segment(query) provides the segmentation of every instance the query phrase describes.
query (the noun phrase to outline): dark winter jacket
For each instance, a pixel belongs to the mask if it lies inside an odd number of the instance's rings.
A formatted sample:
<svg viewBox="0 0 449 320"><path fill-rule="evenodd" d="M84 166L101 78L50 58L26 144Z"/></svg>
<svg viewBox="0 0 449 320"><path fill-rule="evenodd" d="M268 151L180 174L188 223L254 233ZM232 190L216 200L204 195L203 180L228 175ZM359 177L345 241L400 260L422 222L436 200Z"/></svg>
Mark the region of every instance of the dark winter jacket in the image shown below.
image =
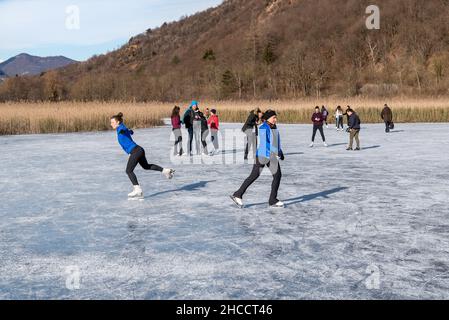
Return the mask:
<svg viewBox="0 0 449 320"><path fill-rule="evenodd" d="M242 126L242 131L245 132L248 130L252 130L255 128L257 129L258 116L252 111L249 115L243 127Z"/></svg>
<svg viewBox="0 0 449 320"><path fill-rule="evenodd" d="M207 132L209 130L208 123L206 118L202 112L198 112L199 121L201 121L201 133Z"/></svg>
<svg viewBox="0 0 449 320"><path fill-rule="evenodd" d="M393 120L393 114L391 109L387 106L382 110L381 114L381 118L386 122L392 122Z"/></svg>
<svg viewBox="0 0 449 320"><path fill-rule="evenodd" d="M193 128L194 112L192 107L189 107L185 112L183 116L182 123L185 125L186 129Z"/></svg>
<svg viewBox="0 0 449 320"><path fill-rule="evenodd" d="M328 110L326 108L322 108L321 111L321 112L323 116L324 120L327 120L327 118L329 114Z"/></svg>
<svg viewBox="0 0 449 320"><path fill-rule="evenodd" d="M349 120L348 125L349 129L360 130L361 128L361 122L359 116L355 113L353 113L349 118Z"/></svg>
<svg viewBox="0 0 449 320"><path fill-rule="evenodd" d="M313 114L311 119L313 123L313 124L318 126L323 125L323 123L325 119L322 113L320 111L319 113L315 113Z"/></svg>

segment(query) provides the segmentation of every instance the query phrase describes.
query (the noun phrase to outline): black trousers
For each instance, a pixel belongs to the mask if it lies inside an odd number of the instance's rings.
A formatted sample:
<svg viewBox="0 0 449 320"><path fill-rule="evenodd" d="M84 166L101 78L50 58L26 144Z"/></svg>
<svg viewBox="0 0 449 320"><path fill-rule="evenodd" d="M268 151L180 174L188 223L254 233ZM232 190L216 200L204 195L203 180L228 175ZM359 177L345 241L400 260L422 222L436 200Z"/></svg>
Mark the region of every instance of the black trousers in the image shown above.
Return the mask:
<svg viewBox="0 0 449 320"><path fill-rule="evenodd" d="M386 128L386 132L390 132L391 121L385 121Z"/></svg>
<svg viewBox="0 0 449 320"><path fill-rule="evenodd" d="M145 154L145 150L141 147L137 146L132 152L129 158L126 170L126 172L133 185L135 186L139 185L137 178L134 172L135 167L136 168L137 164L140 164L142 168L146 170L150 170L162 172L164 170L161 167L153 164L149 164L147 161Z"/></svg>
<svg viewBox="0 0 449 320"><path fill-rule="evenodd" d="M252 171L250 175L244 182L238 191L234 192L234 197L243 198L243 196L246 192L249 187L260 177L261 173L265 166L269 168L273 176L273 179L271 187L271 192L269 200L269 204L272 205L276 204L279 201L277 197L280 184L282 176L281 168L279 162L276 158L260 160L256 157L256 161L253 167Z"/></svg>
<svg viewBox="0 0 449 320"><path fill-rule="evenodd" d="M314 125L313 128L312 142L314 142L317 131L319 131L321 135L323 142L325 142L326 141L323 128L323 125Z"/></svg>

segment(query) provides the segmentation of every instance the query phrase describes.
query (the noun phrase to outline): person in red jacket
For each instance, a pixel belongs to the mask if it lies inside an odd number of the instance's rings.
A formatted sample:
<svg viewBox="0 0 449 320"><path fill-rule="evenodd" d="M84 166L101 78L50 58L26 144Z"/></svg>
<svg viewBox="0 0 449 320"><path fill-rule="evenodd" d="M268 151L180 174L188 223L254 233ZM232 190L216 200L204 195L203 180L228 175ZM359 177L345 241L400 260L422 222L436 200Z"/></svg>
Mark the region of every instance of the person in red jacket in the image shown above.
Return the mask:
<svg viewBox="0 0 449 320"><path fill-rule="evenodd" d="M180 115L180 108L179 106L175 106L172 112L171 120L172 126L172 130L174 134L175 138L174 151L174 155L176 156L177 155L182 156L183 153L182 142L181 122ZM178 152L178 144L180 147L179 154Z"/></svg>
<svg viewBox="0 0 449 320"><path fill-rule="evenodd" d="M211 155L216 154L218 154L219 150L218 134L219 128L219 120L216 109L212 109L211 111L211 115L208 120L208 124L210 128L211 136L211 140L213 144L215 150L211 152Z"/></svg>
<svg viewBox="0 0 449 320"><path fill-rule="evenodd" d="M309 147L313 147L316 134L317 131L320 131L324 146L327 147L326 139L324 134L323 125L325 118L321 112L319 107L317 106L316 106L314 114L313 114L311 119L313 123L313 129L312 142Z"/></svg>

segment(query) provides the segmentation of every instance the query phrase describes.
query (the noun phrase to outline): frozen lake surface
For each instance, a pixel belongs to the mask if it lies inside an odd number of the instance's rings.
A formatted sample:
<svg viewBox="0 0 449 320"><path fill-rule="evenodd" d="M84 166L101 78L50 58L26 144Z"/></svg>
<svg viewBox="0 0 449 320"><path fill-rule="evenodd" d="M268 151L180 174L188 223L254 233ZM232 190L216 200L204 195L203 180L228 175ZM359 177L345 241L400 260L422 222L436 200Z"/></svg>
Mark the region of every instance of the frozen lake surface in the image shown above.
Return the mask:
<svg viewBox="0 0 449 320"><path fill-rule="evenodd" d="M279 197L288 204L284 210L269 209L267 203L272 176L263 175L249 190L245 198L246 208L241 210L234 206L229 197L250 173L251 164L210 164L170 162L170 127L135 131L135 140L146 149L149 161L178 170L175 179L169 182L155 172L136 171L146 195L145 202L131 202L126 199L131 187L125 172L127 157L118 146L114 132L55 135L1 137L0 203L0 299L344 299L449 299L449 124L398 124L396 132L386 135L382 125L364 125L361 134L363 152L346 152L347 134L327 128L329 148L322 147L318 136L317 148L309 149L311 126L280 125L286 161L282 163L283 176ZM243 145L224 151L241 159L243 155ZM223 125L223 129L241 128L241 125Z"/></svg>

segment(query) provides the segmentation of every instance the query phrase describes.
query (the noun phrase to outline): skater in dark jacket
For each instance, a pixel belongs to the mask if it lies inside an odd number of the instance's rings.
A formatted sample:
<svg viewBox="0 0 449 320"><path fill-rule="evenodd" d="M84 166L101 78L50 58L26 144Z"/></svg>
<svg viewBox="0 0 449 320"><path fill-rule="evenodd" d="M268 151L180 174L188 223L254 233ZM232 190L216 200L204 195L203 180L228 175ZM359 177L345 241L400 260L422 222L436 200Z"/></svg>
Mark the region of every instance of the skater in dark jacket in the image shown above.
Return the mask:
<svg viewBox="0 0 449 320"><path fill-rule="evenodd" d="M172 130L175 137L174 149L174 153L175 157L177 155L182 156L183 153L182 140L181 122L180 115L180 108L179 106L175 106L172 112L171 120L172 126ZM178 154L178 145L180 149Z"/></svg>
<svg viewBox="0 0 449 320"><path fill-rule="evenodd" d="M384 121L385 122L386 130L385 128L386 133L389 133L393 125L393 113L390 107L386 104L385 103L384 108L381 113L381 117Z"/></svg>
<svg viewBox="0 0 449 320"><path fill-rule="evenodd" d="M321 135L323 142L324 146L327 147L326 139L324 134L323 125L325 119L318 106L316 106L315 111L312 116L311 120L313 123L313 128L312 141L310 145L311 149L314 145L314 141L316 136L317 131L319 131Z"/></svg>
<svg viewBox="0 0 449 320"><path fill-rule="evenodd" d="M116 130L119 143L125 152L130 155L127 166L126 172L134 187L134 190L127 196L130 198L136 198L140 199L143 198L143 192L134 173L135 168L139 163L143 169L148 170L159 171L169 179L172 179L175 172L173 169L164 169L160 166L148 163L145 154L145 150L134 142L132 138L134 132L128 129L123 122L123 114L120 113L111 117L111 127Z"/></svg>
<svg viewBox="0 0 449 320"><path fill-rule="evenodd" d="M206 140L209 134L209 130L208 123L207 119L203 113L199 111L198 114L200 119L201 125L201 142L203 150L202 153L204 155L209 155L208 153L207 146L207 142Z"/></svg>
<svg viewBox="0 0 449 320"><path fill-rule="evenodd" d="M242 129L246 136L244 160L248 160L248 156L251 149L253 152L253 156L255 156L257 145L258 125L261 121L262 115L263 115L262 111L258 108L251 111Z"/></svg>
<svg viewBox="0 0 449 320"><path fill-rule="evenodd" d="M342 115L345 116L346 116L347 120L347 124L349 124L349 117L350 117L348 113L348 111L352 108L348 105L346 110L344 114Z"/></svg>
<svg viewBox="0 0 449 320"><path fill-rule="evenodd" d="M264 167L267 166L270 170L273 176L269 201L269 205L273 207L284 207L284 205L277 197L281 179L282 177L281 168L279 163L279 159L283 161L284 159L279 132L277 128L277 116L276 112L272 110L268 110L263 116L266 121L259 127L259 133L260 143L256 153L256 159L251 174L244 182L238 191L235 192L231 198L239 207L243 208L243 201L242 199L248 188L259 178Z"/></svg>
<svg viewBox="0 0 449 320"><path fill-rule="evenodd" d="M195 116L195 112L198 108L198 102L196 101L192 101L191 105L189 107L185 112L182 119L182 122L187 130L189 135L189 137L187 145L187 152L189 156L192 156L192 145L194 134L193 124Z"/></svg>
<svg viewBox="0 0 449 320"><path fill-rule="evenodd" d="M350 140L349 145L347 149L348 151L353 150L353 141L355 138L357 146L355 150L360 152L360 144L359 135L361 128L361 122L359 117L355 112L354 110L350 109L347 112L349 116L348 131L350 134Z"/></svg>
<svg viewBox="0 0 449 320"><path fill-rule="evenodd" d="M328 124L327 120L329 115L329 113L326 107L323 104L321 111L321 112L323 116L323 120L326 126L326 128L328 128Z"/></svg>

